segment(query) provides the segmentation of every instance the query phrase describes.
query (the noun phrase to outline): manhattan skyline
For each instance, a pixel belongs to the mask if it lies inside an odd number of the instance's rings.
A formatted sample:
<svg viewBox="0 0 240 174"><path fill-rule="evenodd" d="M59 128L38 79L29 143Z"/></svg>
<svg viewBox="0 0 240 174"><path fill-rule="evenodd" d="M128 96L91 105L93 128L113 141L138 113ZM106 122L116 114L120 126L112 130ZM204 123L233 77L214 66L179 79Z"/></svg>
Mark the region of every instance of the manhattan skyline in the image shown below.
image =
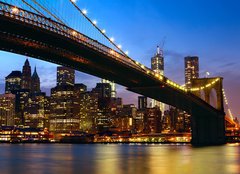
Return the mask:
<svg viewBox="0 0 240 174"><path fill-rule="evenodd" d="M240 96L239 92L240 84L238 80L240 73L237 68L240 64L239 56L239 52L237 47L240 43L240 12L237 11L238 1L231 1L231 3L214 1L210 2L205 1L197 2L183 1L185 2L167 2L154 0L148 1L137 0L125 1L117 0L113 2L106 0L101 2L93 1L80 0L76 3L89 11L89 15L98 19L100 25L106 28L108 32L116 38L116 40L122 43L123 47L128 49L132 58L150 67L151 58L156 52L156 46L161 44L165 38L166 42L164 47L165 69L166 76L180 84L184 84L184 56L198 56L200 65L200 77L204 77L206 71L210 72L211 76L220 76L224 77L224 86L228 99L230 108L232 109L234 116L240 116L239 100ZM34 59L30 59L31 66L37 66L43 90L49 93L49 89L55 86L56 76L56 65ZM2 61L0 66L1 70L0 82L2 94L4 90L4 78L13 70L20 70L26 57L1 51L0 56ZM93 88L96 82L100 82L100 79L81 73L77 73L76 81L86 84L89 88ZM129 93L121 87L118 90L118 96L122 97L128 103L137 102L137 95L131 93L130 97L127 97Z"/></svg>

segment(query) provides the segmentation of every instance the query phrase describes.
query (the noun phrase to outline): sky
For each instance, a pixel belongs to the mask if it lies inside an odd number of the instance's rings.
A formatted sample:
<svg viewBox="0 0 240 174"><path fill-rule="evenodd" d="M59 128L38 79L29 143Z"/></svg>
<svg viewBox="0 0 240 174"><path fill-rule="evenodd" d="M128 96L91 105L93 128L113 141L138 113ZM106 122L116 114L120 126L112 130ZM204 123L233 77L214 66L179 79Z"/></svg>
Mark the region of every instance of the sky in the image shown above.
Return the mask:
<svg viewBox="0 0 240 174"><path fill-rule="evenodd" d="M231 110L234 116L240 116L240 37L240 10L239 12L240 1L236 0L194 0L127 0L78 0L77 5L81 8L87 9L89 18L97 20L100 27L106 29L107 35L114 36L117 43L121 43L124 49L128 50L130 57L150 67L150 63L151 57L155 54L157 45L163 46L165 66L165 75L180 84L184 84L184 56L198 56L200 64L200 76L204 77L206 71L210 72L210 77L220 76L224 78L224 86ZM21 70L26 57L6 52L0 51L0 92L4 93L4 78L13 70ZM31 58L30 61L32 68L36 65L41 81L41 88L49 94L49 90L56 85L56 67L57 65ZM76 82L87 84L89 91L101 79L78 72L76 74ZM117 89L119 97L123 97L124 103L136 103L137 99L137 95L126 91L124 87L118 85ZM65 13L69 6L65 6L60 13ZM70 20L75 22L75 16L69 16ZM58 1L63 3L63 0Z"/></svg>

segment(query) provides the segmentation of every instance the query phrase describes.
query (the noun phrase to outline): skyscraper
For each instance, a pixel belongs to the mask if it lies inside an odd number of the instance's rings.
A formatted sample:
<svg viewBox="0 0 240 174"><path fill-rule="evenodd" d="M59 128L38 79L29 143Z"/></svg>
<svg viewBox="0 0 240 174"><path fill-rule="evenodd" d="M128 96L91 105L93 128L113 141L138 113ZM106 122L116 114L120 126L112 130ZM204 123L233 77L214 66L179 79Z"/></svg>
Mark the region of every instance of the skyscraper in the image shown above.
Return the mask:
<svg viewBox="0 0 240 174"><path fill-rule="evenodd" d="M1 94L0 97L0 125L3 126L13 126L14 124L15 108L15 95L13 94Z"/></svg>
<svg viewBox="0 0 240 174"><path fill-rule="evenodd" d="M111 98L111 85L108 83L97 83L96 87L92 89L94 90L93 91L99 94L99 98Z"/></svg>
<svg viewBox="0 0 240 174"><path fill-rule="evenodd" d="M151 58L151 68L153 71L162 75L164 74L164 61L163 52L164 51L160 50L159 46L157 46L157 50L156 55Z"/></svg>
<svg viewBox="0 0 240 174"><path fill-rule="evenodd" d="M75 80L75 71L73 69L66 67L59 66L58 68L57 66L57 86L67 85L74 86Z"/></svg>
<svg viewBox="0 0 240 174"><path fill-rule="evenodd" d="M105 79L102 79L102 83L109 83L111 87L111 97L115 98L116 96L116 84L115 83Z"/></svg>
<svg viewBox="0 0 240 174"><path fill-rule="evenodd" d="M157 46L157 50L156 55L151 58L151 69L156 73L161 74L159 75L164 75L164 62L163 51L158 47L160 46ZM155 106L159 107L163 114L165 108L164 104L160 102L153 99L151 101L151 107L155 107Z"/></svg>
<svg viewBox="0 0 240 174"><path fill-rule="evenodd" d="M20 90L21 88L21 81L22 75L21 71L13 71L6 77L5 78L5 93L11 93L15 94L16 89L17 90Z"/></svg>
<svg viewBox="0 0 240 174"><path fill-rule="evenodd" d="M41 92L40 87L40 79L37 73L36 68L35 66L34 72L31 78L32 82L31 83L31 92L33 93L37 93Z"/></svg>
<svg viewBox="0 0 240 174"><path fill-rule="evenodd" d="M141 110L142 110L147 108L147 97L143 96L138 96L138 109Z"/></svg>
<svg viewBox="0 0 240 174"><path fill-rule="evenodd" d="M23 89L27 89L30 90L31 88L31 67L27 58L26 60L23 67L22 72L21 88Z"/></svg>
<svg viewBox="0 0 240 174"><path fill-rule="evenodd" d="M188 56L186 57L185 58L185 83L187 88L190 88L191 86L191 80L197 78L199 78L199 58L196 56Z"/></svg>

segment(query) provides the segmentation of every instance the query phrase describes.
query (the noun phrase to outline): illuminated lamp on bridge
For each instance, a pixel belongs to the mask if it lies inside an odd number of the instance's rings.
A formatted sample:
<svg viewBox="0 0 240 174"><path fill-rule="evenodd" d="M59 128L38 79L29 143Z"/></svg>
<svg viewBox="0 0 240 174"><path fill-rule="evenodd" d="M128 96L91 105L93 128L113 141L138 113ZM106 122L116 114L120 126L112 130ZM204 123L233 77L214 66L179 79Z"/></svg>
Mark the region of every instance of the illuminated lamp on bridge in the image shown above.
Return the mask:
<svg viewBox="0 0 240 174"><path fill-rule="evenodd" d="M19 10L17 7L13 7L12 10L13 13L16 14L20 11Z"/></svg>

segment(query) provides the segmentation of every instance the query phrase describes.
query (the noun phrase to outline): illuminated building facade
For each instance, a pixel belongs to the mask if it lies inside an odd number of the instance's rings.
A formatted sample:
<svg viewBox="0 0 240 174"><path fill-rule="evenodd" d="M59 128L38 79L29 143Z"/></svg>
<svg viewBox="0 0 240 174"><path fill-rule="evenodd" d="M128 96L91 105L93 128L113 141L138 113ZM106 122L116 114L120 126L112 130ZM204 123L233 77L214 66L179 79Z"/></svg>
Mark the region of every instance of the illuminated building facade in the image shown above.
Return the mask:
<svg viewBox="0 0 240 174"><path fill-rule="evenodd" d="M116 97L116 84L115 83L105 79L102 79L101 81L102 83L106 83L110 84L111 88L111 97L114 98Z"/></svg>
<svg viewBox="0 0 240 174"><path fill-rule="evenodd" d="M66 133L79 130L79 118L77 114L75 116L76 108L74 108L74 99L73 101L74 93L74 87L69 85L65 85L63 86L55 86L57 87L51 89L50 109L51 113L49 119L50 127L50 131L57 132L66 132Z"/></svg>
<svg viewBox="0 0 240 174"><path fill-rule="evenodd" d="M136 115L137 116L133 117L133 128L134 132L138 133L142 133L144 129L144 120L145 110L137 110Z"/></svg>
<svg viewBox="0 0 240 174"><path fill-rule="evenodd" d="M161 50L157 45L157 51L155 55L151 59L151 69L156 73L160 75L164 75L164 63L163 50ZM164 103L162 103L156 100L152 99L151 102L151 107L153 108L157 106L157 108L158 106L163 113L165 109L165 107Z"/></svg>
<svg viewBox="0 0 240 174"><path fill-rule="evenodd" d="M96 125L98 114L98 99L99 95L98 93L87 91L89 92L87 92L80 94L80 130L86 132L96 133L97 129L97 125Z"/></svg>
<svg viewBox="0 0 240 174"><path fill-rule="evenodd" d="M3 126L12 126L14 125L15 109L15 95L13 94L1 94L0 97L0 125Z"/></svg>
<svg viewBox="0 0 240 174"><path fill-rule="evenodd" d="M84 92L85 92L87 87L83 84L76 84L74 83L75 79L75 71L69 68L65 67L57 67L57 86L51 89L50 106L49 126L49 130L55 132L63 132L68 133L74 131L79 131L80 125L80 94Z"/></svg>
<svg viewBox="0 0 240 174"><path fill-rule="evenodd" d="M74 86L75 80L75 71L73 69L66 67L59 66L58 68L57 66L57 86L61 86L66 85Z"/></svg>
<svg viewBox="0 0 240 174"><path fill-rule="evenodd" d="M163 128L164 132L167 132L190 133L191 129L190 120L190 115L188 114L184 111L177 109L173 107L170 107L170 109L166 111L165 110L164 116L165 114L163 121Z"/></svg>
<svg viewBox="0 0 240 174"><path fill-rule="evenodd" d="M120 108L119 108L117 113L113 119L112 117L113 125L113 126L117 128L118 131L129 131L129 132L133 130L134 128L134 118L136 118L137 110L137 108L132 104L127 104L129 105L124 105Z"/></svg>
<svg viewBox="0 0 240 174"><path fill-rule="evenodd" d="M191 80L197 78L199 78L199 58L196 56L187 56L189 57L185 57L185 83L187 88L190 88L191 86Z"/></svg>
<svg viewBox="0 0 240 174"><path fill-rule="evenodd" d="M24 122L26 127L35 128L49 128L48 119L50 113L50 109L49 104L50 97L46 96L46 94L44 93L36 93L32 94L27 103L24 109Z"/></svg>
<svg viewBox="0 0 240 174"><path fill-rule="evenodd" d="M12 93L14 94L16 90L20 90L21 88L21 81L22 75L21 71L13 71L6 77L5 78L5 93Z"/></svg>

